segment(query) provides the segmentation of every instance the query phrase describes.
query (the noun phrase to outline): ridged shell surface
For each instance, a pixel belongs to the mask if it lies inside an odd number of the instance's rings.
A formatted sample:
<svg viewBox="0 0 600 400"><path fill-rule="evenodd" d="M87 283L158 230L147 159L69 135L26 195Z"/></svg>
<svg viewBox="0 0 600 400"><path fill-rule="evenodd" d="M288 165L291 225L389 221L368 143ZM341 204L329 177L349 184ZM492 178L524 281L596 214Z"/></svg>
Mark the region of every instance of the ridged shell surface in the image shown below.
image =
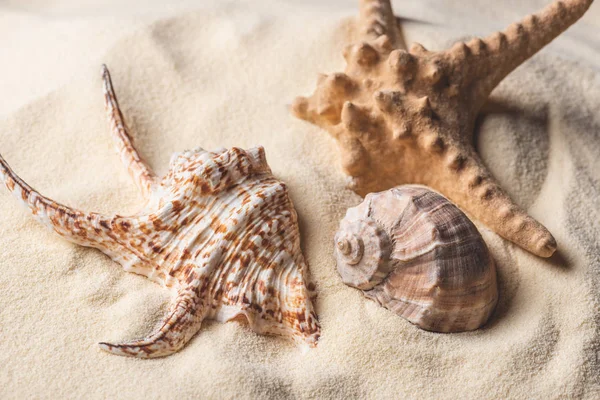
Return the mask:
<svg viewBox="0 0 600 400"><path fill-rule="evenodd" d="M335 237L335 253L338 271L346 284L363 290L364 294L422 329L439 332L456 332L474 330L486 323L494 310L498 297L495 266L486 244L477 229L465 214L443 196L425 187L413 185L407 185L368 195L361 204L348 210Z"/></svg>
<svg viewBox="0 0 600 400"><path fill-rule="evenodd" d="M69 241L98 249L123 266L126 271L142 275L173 291L173 299L164 319L151 334L144 338L122 343L100 343L100 348L114 354L146 358L166 356L180 350L200 330L203 320L212 319L222 322L237 320L245 322L257 333L284 335L303 345L316 346L320 333L320 327L312 303L313 287L308 278L308 268L301 252L297 216L285 184L272 174L262 146L245 150L236 148L207 151L201 148L173 154L167 175L157 176L141 158L130 138L116 99L108 69L103 67L105 104L118 152L134 181L138 184L146 201L141 210L132 216L106 215L80 211L58 203L40 194L15 174L0 155L0 178L11 192L28 208L38 220Z"/></svg>
<svg viewBox="0 0 600 400"><path fill-rule="evenodd" d="M549 257L557 250L556 240L544 226L529 215L511 199L482 161L473 145L473 129L491 92L509 73L550 42L584 14L594 0L556 0L541 11L483 39L475 38L466 42L458 42L447 50L429 51L416 42L408 49L389 0L360 0L357 41L347 46L343 53L346 63L344 72L318 76L316 90L308 97L297 97L292 106L293 113L298 117L326 129L338 144L342 168L348 176L349 187L361 196L405 184L426 185L438 191L502 237L541 257Z"/></svg>

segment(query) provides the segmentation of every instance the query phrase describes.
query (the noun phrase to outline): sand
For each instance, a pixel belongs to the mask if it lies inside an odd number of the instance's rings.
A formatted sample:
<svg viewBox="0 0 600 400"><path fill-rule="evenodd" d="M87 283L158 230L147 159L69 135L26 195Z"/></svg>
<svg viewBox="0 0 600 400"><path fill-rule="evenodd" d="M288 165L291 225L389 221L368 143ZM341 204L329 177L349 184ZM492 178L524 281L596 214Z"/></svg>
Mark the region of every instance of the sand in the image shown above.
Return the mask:
<svg viewBox="0 0 600 400"><path fill-rule="evenodd" d="M559 254L548 261L532 256L478 224L498 266L501 300L490 324L477 332L447 335L424 332L341 283L334 266L332 237L345 210L361 199L345 188L334 143L326 132L292 117L286 107L296 95L311 93L317 72L333 72L343 68L340 50L353 31L354 0L328 2L222 1L204 2L178 1L165 8L157 1L89 2L83 7L73 0L47 1L4 1L0 8L0 151L24 179L47 196L81 209L109 213L132 213L141 199L113 149L104 113L99 67L103 61L109 65L123 109L140 151L158 172L165 172L171 152L187 148L264 145L273 172L287 183L300 217L302 244L319 295L316 305L323 330L319 347L304 353L284 339L256 335L242 325L208 323L182 352L160 360L138 360L113 356L100 351L95 343L142 337L161 319L169 299L167 291L141 277L126 273L100 252L71 245L42 227L3 189L0 196L0 398L517 398L598 398L600 394L600 40L600 6L595 3L582 21L512 74L495 91L477 132L477 146L484 160L515 200L552 231L559 243ZM409 42L416 40L436 50L458 39L499 29L547 3L539 0L502 2L394 1L396 13L406 18L403 28Z"/></svg>

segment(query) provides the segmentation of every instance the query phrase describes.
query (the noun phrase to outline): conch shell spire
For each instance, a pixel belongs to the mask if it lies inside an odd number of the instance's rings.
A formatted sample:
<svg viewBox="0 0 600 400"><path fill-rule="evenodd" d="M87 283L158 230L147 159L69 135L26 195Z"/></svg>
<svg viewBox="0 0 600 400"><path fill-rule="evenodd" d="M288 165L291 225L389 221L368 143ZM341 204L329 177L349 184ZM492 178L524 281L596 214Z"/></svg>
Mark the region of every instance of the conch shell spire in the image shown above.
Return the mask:
<svg viewBox="0 0 600 400"><path fill-rule="evenodd" d="M142 192L146 198L149 194L156 177L152 170L141 157L133 145L127 127L120 109L116 95L113 88L112 82L108 68L103 63L102 68L103 88L105 103L105 107L110 124L114 140L117 147L117 151L123 163L126 167L130 175Z"/></svg>
<svg viewBox="0 0 600 400"><path fill-rule="evenodd" d="M0 154L0 173L7 188L30 209L34 216L41 222L65 238L78 244L97 248L105 252L112 252L115 247L122 247L109 233L110 229L115 223L127 225L131 223L127 218L119 216L113 217L104 216L95 212L88 213L68 207L42 195L17 176ZM114 141L121 159L132 177L141 190L144 196L148 196L151 187L155 179L155 174L141 158L132 143L129 135L114 92L108 69L103 64L102 71L105 106L112 130ZM88 231L94 231L96 235L90 235Z"/></svg>
<svg viewBox="0 0 600 400"><path fill-rule="evenodd" d="M19 177L0 154L0 175L5 185L12 194L28 208L37 220L60 235L72 242L82 245L97 248L106 252L110 246L119 246L110 236L107 231L112 223L112 218L96 213L86 213L66 206L56 202L42 195ZM88 235L89 231L94 231L96 235Z"/></svg>
<svg viewBox="0 0 600 400"><path fill-rule="evenodd" d="M86 213L67 207L41 195L16 175L0 155L0 175L8 189L20 199L39 220L70 241L99 249L128 271L142 275L172 290L175 294L168 312L160 325L147 338L116 344L101 342L99 348L113 354L145 358L166 356L179 350L198 332L204 319L214 319L221 322L244 320L256 333L288 336L301 345L316 346L320 333L320 327L312 305L313 287L308 280L308 268L301 252L297 216L285 185L273 176L262 147L245 150L237 148L208 151L201 148L174 154L167 174L159 179L142 159L133 145L118 104L107 68L102 66L105 104L117 150L123 163L147 199L145 207L132 217L113 216L107 217L94 213Z"/></svg>
<svg viewBox="0 0 600 400"><path fill-rule="evenodd" d="M103 342L99 343L100 349L118 355L145 358L158 357L171 354L181 349L200 329L203 320L206 316L205 306L200 298L196 295L198 287L192 283L187 287L180 289L172 302L166 316L158 328L151 334L147 338L124 343L114 344Z"/></svg>
<svg viewBox="0 0 600 400"><path fill-rule="evenodd" d="M326 129L338 142L342 167L349 176L350 187L360 195L382 191L398 185L414 183L428 186L439 191L474 217L482 221L498 234L538 256L550 257L557 248L556 241L546 228L529 216L514 203L489 172L473 148L472 139L477 114L491 91L505 76L580 18L593 0L571 0L557 1L541 12L483 40L479 39L457 43L449 50L432 53L416 42L406 52L389 0L361 0L358 26L361 41L350 45L343 52L347 65L344 72L320 76L315 92L310 97L299 97L294 100L292 111L296 116Z"/></svg>

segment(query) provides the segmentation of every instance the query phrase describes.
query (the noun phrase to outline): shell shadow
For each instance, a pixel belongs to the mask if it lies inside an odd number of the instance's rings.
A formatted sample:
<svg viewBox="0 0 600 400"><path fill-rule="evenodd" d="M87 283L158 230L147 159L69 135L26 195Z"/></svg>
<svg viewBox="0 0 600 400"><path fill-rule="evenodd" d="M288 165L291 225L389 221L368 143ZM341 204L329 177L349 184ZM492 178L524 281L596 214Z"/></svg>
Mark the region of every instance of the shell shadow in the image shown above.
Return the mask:
<svg viewBox="0 0 600 400"><path fill-rule="evenodd" d="M560 248L549 258L545 261L554 268L564 271L572 270L573 265L565 256L562 252Z"/></svg>
<svg viewBox="0 0 600 400"><path fill-rule="evenodd" d="M399 43L398 47L404 49L408 49L408 43L406 37L404 33L403 24L408 23L417 23L421 25L427 25L431 26L436 25L428 21L419 19L404 17L400 17L396 16L396 22L399 33L398 40L399 38Z"/></svg>
<svg viewBox="0 0 600 400"><path fill-rule="evenodd" d="M486 332L496 327L506 316L510 314L514 299L518 291L520 284L518 269L515 262L512 251L510 250L509 245L505 243L500 249L494 251L490 246L490 253L494 260L496 267L496 271L498 290L498 301L496 307L489 320L483 326L479 328L479 331Z"/></svg>
<svg viewBox="0 0 600 400"><path fill-rule="evenodd" d="M494 98L488 100L482 108L475 121L473 141L475 148L490 171L517 204L526 209L532 205L537 197L547 176L550 150L550 112L548 104L519 104L509 98ZM499 130L504 131L505 135L501 138L496 137ZM506 157L496 157L499 152L510 155Z"/></svg>

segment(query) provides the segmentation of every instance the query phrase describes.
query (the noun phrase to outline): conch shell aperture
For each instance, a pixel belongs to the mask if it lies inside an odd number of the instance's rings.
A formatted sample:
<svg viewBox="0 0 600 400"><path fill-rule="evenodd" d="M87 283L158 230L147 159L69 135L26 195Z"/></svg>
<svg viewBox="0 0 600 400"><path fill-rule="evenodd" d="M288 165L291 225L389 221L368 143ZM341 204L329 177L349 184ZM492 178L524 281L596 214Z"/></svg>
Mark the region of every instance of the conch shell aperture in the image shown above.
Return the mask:
<svg viewBox="0 0 600 400"><path fill-rule="evenodd" d="M550 257L557 248L555 239L546 228L515 204L490 173L473 147L473 133L476 117L491 92L503 78L573 24L585 13L593 0L557 0L544 9L486 38L457 43L450 49L437 52L429 51L417 43L406 49L389 0L361 0L358 27L360 40L346 48L343 54L347 64L345 72L319 76L316 89L312 95L295 99L292 109L296 116L326 129L337 142L340 150L342 168L349 177L350 187L362 196L403 184L423 184L437 190L498 234L530 252L542 257Z"/></svg>
<svg viewBox="0 0 600 400"><path fill-rule="evenodd" d="M348 210L335 237L335 254L338 271L344 283L362 290L366 297L374 300L422 329L439 332L459 332L477 329L488 321L495 308L498 297L495 265L486 245L478 230L463 212L441 195L424 187L413 185L406 185L378 193L369 194L361 204Z"/></svg>
<svg viewBox="0 0 600 400"><path fill-rule="evenodd" d="M173 291L173 300L164 320L151 335L143 339L120 344L100 343L100 348L113 354L146 358L166 356L179 350L198 332L204 319L214 319L218 321L243 320L257 333L289 336L302 345L316 346L320 333L320 327L311 300L313 286L308 281L308 269L300 249L297 216L285 185L271 174L262 146L246 150L237 148L206 151L200 148L175 154L171 159L169 172L160 179L141 158L132 143L115 95L108 70L103 66L105 104L117 149L122 161L147 200L145 207L133 216L108 216L80 211L60 204L38 193L14 173L0 155L0 173L6 187L28 208L38 220L69 241L98 249L123 266L124 270L142 275Z"/></svg>

